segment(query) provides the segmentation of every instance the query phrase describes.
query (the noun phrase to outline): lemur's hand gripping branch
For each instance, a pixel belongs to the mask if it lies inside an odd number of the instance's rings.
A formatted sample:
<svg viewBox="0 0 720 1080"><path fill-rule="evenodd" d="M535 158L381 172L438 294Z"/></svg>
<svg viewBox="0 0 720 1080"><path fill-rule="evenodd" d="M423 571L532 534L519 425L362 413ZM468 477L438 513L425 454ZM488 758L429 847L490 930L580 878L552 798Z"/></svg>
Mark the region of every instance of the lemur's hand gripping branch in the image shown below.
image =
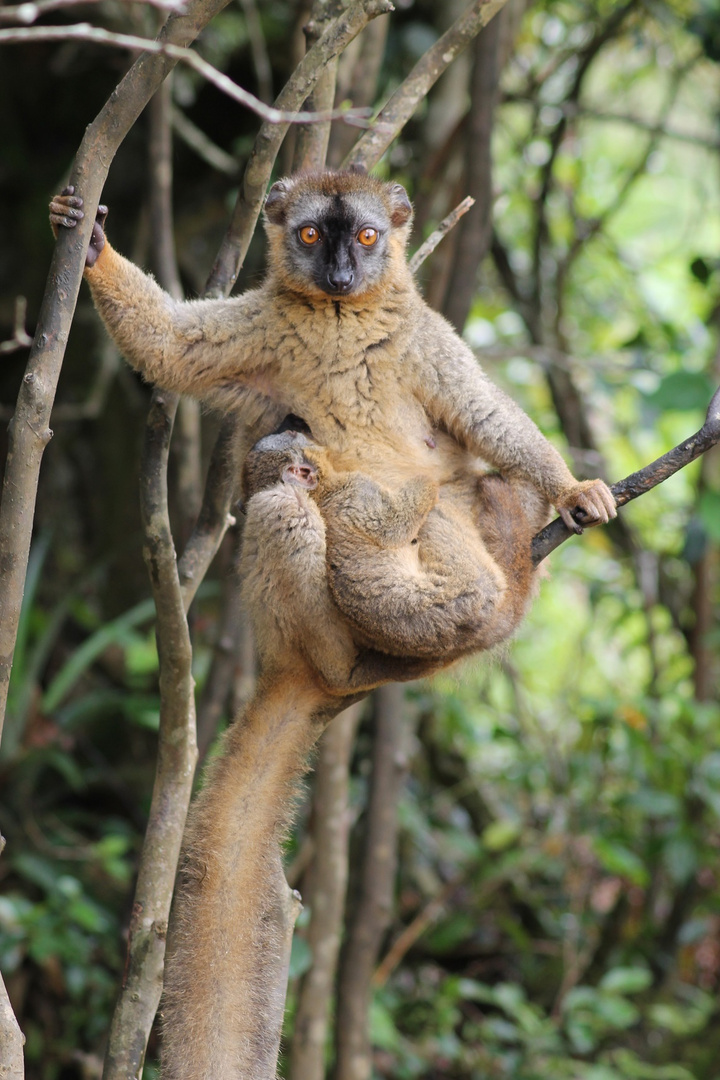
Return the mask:
<svg viewBox="0 0 720 1080"><path fill-rule="evenodd" d="M711 398L704 425L698 432L653 462L610 487L617 506L620 507L650 490L696 459L720 441L720 387ZM532 539L532 559L535 566L574 533L559 517L549 524Z"/></svg>

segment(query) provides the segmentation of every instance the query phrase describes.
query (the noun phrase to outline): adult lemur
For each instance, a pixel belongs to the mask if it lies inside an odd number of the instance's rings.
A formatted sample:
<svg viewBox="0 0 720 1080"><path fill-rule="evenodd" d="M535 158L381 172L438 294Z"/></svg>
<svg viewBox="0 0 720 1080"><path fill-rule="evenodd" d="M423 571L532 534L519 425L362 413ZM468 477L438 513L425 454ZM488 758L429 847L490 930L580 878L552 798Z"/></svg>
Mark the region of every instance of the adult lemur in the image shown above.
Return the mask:
<svg viewBox="0 0 720 1080"><path fill-rule="evenodd" d="M128 361L157 386L193 395L222 409L241 411L253 441L273 431L289 411L305 418L315 445L260 442L245 468L248 502L243 556L246 600L259 641L260 673L256 696L233 726L191 817L185 849L187 872L176 903L173 953L167 963L163 1070L167 1080L261 1080L273 1076L282 1006L263 978L263 951L277 949L274 918L282 878L277 838L290 815L288 793L321 726L354 697L390 679L411 678L507 637L522 616L531 587L530 540L553 502L569 525L578 514L587 525L615 516L614 499L603 481L576 482L561 458L520 408L487 379L467 346L420 297L404 257L413 209L402 187L359 174L325 173L280 180L269 192L264 215L270 248L268 277L260 288L231 299L176 302L104 240L102 211L94 228L85 271L97 308ZM82 200L69 189L51 202L51 224L72 227L82 215ZM485 477L488 464L503 477Z"/></svg>
<svg viewBox="0 0 720 1080"><path fill-rule="evenodd" d="M577 482L559 455L520 408L488 380L468 347L420 295L404 258L413 210L404 189L363 174L326 172L281 180L272 186L265 205L265 221L269 242L269 273L263 286L232 299L177 302L110 246L102 232L103 212L95 228L85 273L96 305L112 337L129 362L159 387L193 395L224 410L241 410L253 440L274 430L281 418L290 411L303 417L335 470L358 470L390 489L422 476L438 486L438 502L417 537L421 556L427 530L433 529L441 515L459 547L474 553L477 643L469 632L466 651L494 644L514 628L510 624L490 642L481 623L515 583L489 553L482 534L483 507L477 481L488 463L514 484L531 521L519 518L516 526L523 534L542 525L547 508L539 505L538 495L554 504L568 525L576 528L573 512L587 525L606 521L615 514L614 498L601 480ZM55 197L50 208L52 225L72 226L82 214L82 199L70 193ZM413 655L404 641L390 651Z"/></svg>

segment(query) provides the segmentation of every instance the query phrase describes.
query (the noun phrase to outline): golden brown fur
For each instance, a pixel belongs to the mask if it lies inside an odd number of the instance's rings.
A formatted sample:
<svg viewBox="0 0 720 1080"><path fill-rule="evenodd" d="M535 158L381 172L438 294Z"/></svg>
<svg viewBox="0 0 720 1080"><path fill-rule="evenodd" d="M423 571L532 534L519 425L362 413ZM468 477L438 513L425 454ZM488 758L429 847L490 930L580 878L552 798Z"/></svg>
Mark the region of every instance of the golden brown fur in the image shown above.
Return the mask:
<svg viewBox="0 0 720 1080"><path fill-rule="evenodd" d="M358 175L321 174L282 181L270 191L266 209L270 270L263 286L232 299L176 302L104 240L102 211L93 231L86 276L106 328L131 364L152 383L243 414L250 445L273 430L288 412L303 416L322 451L309 464L329 479L316 498L295 476L260 469L248 505L243 556L244 592L259 644L261 673L256 696L230 733L190 819L185 849L186 871L173 915L173 947L167 966L163 1067L165 1080L271 1080L283 1003L263 979L263 957L280 948L273 913L282 896L278 840L290 815L290 792L322 723L375 684L425 674L474 649L487 648L508 635L521 619L530 589L529 540L553 502L565 517L579 505L591 523L614 515L612 496L600 480L579 484L524 412L487 379L467 346L420 297L404 258L412 211L403 188ZM53 227L72 226L82 212L82 200L68 190L50 203ZM328 246L304 250L298 236L308 221L327 237ZM360 231L369 223L378 235L371 251L360 249ZM352 566L360 550L363 575ZM485 477L489 465L503 477Z"/></svg>
<svg viewBox="0 0 720 1080"><path fill-rule="evenodd" d="M494 645L510 635L522 617L532 588L531 538L545 521L545 502L519 481L511 482L490 474L475 481L481 543L468 546L466 536L457 527L450 504L436 509L438 494L436 485L422 477L408 481L392 492L360 472L337 472L330 464L326 450L308 441L302 434L287 432L262 439L246 458L243 487L248 495L281 479L297 489L297 499L317 505L324 524L327 549L327 576L331 595L353 631L353 639L394 655L448 661ZM343 628L333 627L335 641Z"/></svg>

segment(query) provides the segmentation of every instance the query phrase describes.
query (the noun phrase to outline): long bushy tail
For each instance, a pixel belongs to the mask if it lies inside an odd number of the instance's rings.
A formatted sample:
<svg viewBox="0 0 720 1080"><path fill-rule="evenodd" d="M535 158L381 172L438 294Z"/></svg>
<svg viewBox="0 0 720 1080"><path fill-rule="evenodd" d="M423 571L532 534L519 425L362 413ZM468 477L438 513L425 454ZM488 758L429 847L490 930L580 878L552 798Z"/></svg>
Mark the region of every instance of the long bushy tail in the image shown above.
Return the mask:
<svg viewBox="0 0 720 1080"><path fill-rule="evenodd" d="M314 719L313 693L262 688L225 736L222 752L207 771L203 788L190 811L177 894L172 917L163 1002L162 1080L274 1080L286 989L282 969L288 933L292 934L294 900L285 880L280 857L280 840L292 817L295 787L321 727Z"/></svg>

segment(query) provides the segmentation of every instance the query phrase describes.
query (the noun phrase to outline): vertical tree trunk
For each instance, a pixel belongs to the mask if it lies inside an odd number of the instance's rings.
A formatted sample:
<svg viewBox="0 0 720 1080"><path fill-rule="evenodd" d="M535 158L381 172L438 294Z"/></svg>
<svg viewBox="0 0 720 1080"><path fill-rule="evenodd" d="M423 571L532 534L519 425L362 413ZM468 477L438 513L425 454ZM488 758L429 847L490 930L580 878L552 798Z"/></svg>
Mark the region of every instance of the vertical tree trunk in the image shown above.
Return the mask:
<svg viewBox="0 0 720 1080"><path fill-rule="evenodd" d="M301 983L292 1043L291 1080L323 1080L325 1073L325 1054L330 1013L345 904L348 868L349 814L349 768L357 726L363 706L357 704L344 711L330 724L322 739L315 769L312 820L313 826L314 854L303 892L303 902L312 910L307 939L312 956L312 965Z"/></svg>
<svg viewBox="0 0 720 1080"><path fill-rule="evenodd" d="M466 143L464 193L475 199L475 204L466 216L462 226L457 232L455 256L444 306L444 314L459 332L463 330L477 286L477 270L489 251L492 232L492 137L500 71L499 56L502 27L505 11L501 11L480 33L473 44L473 68L471 82L471 100Z"/></svg>
<svg viewBox="0 0 720 1080"><path fill-rule="evenodd" d="M369 1013L371 998L371 979L382 941L391 919L397 858L397 805L407 771L403 688L396 684L375 691L375 731L372 778L368 806L364 849L361 863L357 905L351 910L346 944L342 954L339 978L336 1029L336 1056L334 1080L368 1080L373 1069L369 1033Z"/></svg>

